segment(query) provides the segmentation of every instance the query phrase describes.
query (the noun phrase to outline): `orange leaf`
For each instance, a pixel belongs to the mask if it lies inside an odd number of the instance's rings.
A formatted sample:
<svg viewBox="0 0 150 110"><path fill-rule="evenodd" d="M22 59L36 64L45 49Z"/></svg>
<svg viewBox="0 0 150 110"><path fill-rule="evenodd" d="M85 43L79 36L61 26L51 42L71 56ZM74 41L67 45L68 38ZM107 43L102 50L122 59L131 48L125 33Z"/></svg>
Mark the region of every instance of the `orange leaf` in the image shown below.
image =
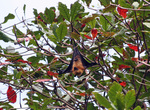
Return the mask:
<svg viewBox="0 0 150 110"><path fill-rule="evenodd" d="M84 35L85 37L92 40L92 38L90 36L86 35Z"/></svg>
<svg viewBox="0 0 150 110"><path fill-rule="evenodd" d="M124 18L128 17L127 16L126 13L129 11L126 9L122 9L124 8L117 7L117 10L120 15Z"/></svg>
<svg viewBox="0 0 150 110"><path fill-rule="evenodd" d="M11 86L9 86L7 92L7 96L8 100L12 103L15 103L16 101L17 96L15 91L13 90Z"/></svg>

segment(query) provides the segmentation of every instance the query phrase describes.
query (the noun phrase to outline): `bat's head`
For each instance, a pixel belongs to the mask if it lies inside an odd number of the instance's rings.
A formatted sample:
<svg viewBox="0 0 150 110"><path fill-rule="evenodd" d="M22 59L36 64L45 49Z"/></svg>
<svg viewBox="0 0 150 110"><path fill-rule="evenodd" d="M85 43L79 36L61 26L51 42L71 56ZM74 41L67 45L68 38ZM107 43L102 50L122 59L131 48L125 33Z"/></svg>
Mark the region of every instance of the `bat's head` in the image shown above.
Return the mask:
<svg viewBox="0 0 150 110"><path fill-rule="evenodd" d="M84 67L80 57L80 55L77 55L73 60L72 72L73 74L78 76L82 75L82 74L85 69L85 67Z"/></svg>
<svg viewBox="0 0 150 110"><path fill-rule="evenodd" d="M84 70L84 69L74 67L74 70L73 68L72 72L74 75L81 76Z"/></svg>

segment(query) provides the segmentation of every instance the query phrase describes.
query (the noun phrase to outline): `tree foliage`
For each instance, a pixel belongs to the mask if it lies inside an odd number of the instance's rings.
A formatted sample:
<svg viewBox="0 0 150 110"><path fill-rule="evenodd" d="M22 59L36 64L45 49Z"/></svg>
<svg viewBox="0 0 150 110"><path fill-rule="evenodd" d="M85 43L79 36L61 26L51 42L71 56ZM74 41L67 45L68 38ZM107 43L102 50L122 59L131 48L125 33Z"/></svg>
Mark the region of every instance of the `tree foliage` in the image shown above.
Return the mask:
<svg viewBox="0 0 150 110"><path fill-rule="evenodd" d="M35 17L30 21L26 19L19 23L4 29L1 27L0 34L0 39L6 43L14 43L17 47L10 46L5 49L2 44L0 47L0 55L1 59L0 66L0 83L7 84L10 89L7 92L7 96L8 100L0 100L0 108L7 109L13 108L10 103L15 103L16 99L16 94L19 98L18 91L28 90L27 97L24 99L29 108L34 109L41 109L45 110L50 109L63 109L67 108L71 110L91 110L104 109L106 108L110 110L128 110L130 109L135 110L148 109L150 104L150 63L149 65L150 57L150 24L149 20L150 10L149 2L145 0L139 0L135 1L131 0L99 0L100 4L105 8L101 10L89 7L92 0L82 0L71 4L69 8L60 1L58 5L58 10L54 7L46 8L44 12L38 12L38 10L34 9L33 10ZM89 61L98 63L96 65L85 70L82 75L77 77L71 73L59 74L59 71L66 69L72 57L73 45L72 40L74 40L81 54ZM15 18L15 16L11 13L6 16L1 24L2 25ZM92 14L86 13L83 3L85 3L89 9L93 12ZM11 30L15 39L6 33L7 29ZM24 31L19 28L19 24L23 24ZM24 5L23 10L25 15L26 5ZM59 12L59 15L55 14Z"/></svg>

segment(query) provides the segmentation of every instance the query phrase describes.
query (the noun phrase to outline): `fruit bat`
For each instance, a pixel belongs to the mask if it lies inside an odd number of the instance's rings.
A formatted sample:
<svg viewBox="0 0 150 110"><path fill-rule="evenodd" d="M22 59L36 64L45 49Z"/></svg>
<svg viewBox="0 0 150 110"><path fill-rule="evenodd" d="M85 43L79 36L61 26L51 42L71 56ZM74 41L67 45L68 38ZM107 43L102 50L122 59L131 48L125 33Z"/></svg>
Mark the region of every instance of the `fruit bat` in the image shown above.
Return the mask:
<svg viewBox="0 0 150 110"><path fill-rule="evenodd" d="M86 61L80 53L77 47L74 47L73 51L74 49L72 59L67 69L63 71L60 71L59 74L67 73L71 73L71 72L75 75L79 76L82 75L82 74L86 68L90 67L94 65L96 65L96 63L90 63Z"/></svg>

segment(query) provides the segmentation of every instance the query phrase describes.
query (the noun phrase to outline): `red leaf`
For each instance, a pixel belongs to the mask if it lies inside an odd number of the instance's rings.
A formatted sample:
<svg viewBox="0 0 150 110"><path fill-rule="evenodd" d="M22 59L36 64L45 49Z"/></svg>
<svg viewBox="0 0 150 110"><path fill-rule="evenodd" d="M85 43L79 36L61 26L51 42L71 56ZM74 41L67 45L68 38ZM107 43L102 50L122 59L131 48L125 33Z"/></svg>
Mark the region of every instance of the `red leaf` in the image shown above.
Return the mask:
<svg viewBox="0 0 150 110"><path fill-rule="evenodd" d="M97 35L97 29L93 28L91 31L91 33L93 37L93 40Z"/></svg>
<svg viewBox="0 0 150 110"><path fill-rule="evenodd" d="M124 18L126 18L127 17L126 12L128 12L128 10L126 9L122 9L124 8L117 7L117 10L120 15Z"/></svg>
<svg viewBox="0 0 150 110"><path fill-rule="evenodd" d="M13 90L11 86L9 86L7 92L7 96L8 100L12 103L15 103L16 101L17 96L15 91Z"/></svg>
<svg viewBox="0 0 150 110"><path fill-rule="evenodd" d="M120 65L119 66L119 70L125 69L126 68L130 68L130 66L126 65L122 65L124 64Z"/></svg>
<svg viewBox="0 0 150 110"><path fill-rule="evenodd" d="M132 57L131 59L132 61L136 61L137 63L138 59L139 58L136 58Z"/></svg>
<svg viewBox="0 0 150 110"><path fill-rule="evenodd" d="M119 84L124 87L126 86L126 81L125 83L124 81Z"/></svg>
<svg viewBox="0 0 150 110"><path fill-rule="evenodd" d="M23 59L18 59L17 62L28 63L28 64L32 64L32 62L21 60Z"/></svg>
<svg viewBox="0 0 150 110"><path fill-rule="evenodd" d="M43 82L50 81L50 79L39 79L34 82Z"/></svg>
<svg viewBox="0 0 150 110"><path fill-rule="evenodd" d="M78 93L78 95L83 96L85 96L85 93Z"/></svg>
<svg viewBox="0 0 150 110"><path fill-rule="evenodd" d="M81 93L75 93L80 96L85 96L85 92ZM89 96L89 94L86 95ZM90 95L92 95L91 93Z"/></svg>
<svg viewBox="0 0 150 110"><path fill-rule="evenodd" d="M85 37L92 40L92 38L90 36L86 35L84 35Z"/></svg>
<svg viewBox="0 0 150 110"><path fill-rule="evenodd" d="M58 75L58 73L50 72L52 71L47 71L47 75L52 76L54 76L56 79Z"/></svg>
<svg viewBox="0 0 150 110"><path fill-rule="evenodd" d="M130 47L128 48L135 50L133 51L138 51L138 47L131 44L126 44Z"/></svg>

